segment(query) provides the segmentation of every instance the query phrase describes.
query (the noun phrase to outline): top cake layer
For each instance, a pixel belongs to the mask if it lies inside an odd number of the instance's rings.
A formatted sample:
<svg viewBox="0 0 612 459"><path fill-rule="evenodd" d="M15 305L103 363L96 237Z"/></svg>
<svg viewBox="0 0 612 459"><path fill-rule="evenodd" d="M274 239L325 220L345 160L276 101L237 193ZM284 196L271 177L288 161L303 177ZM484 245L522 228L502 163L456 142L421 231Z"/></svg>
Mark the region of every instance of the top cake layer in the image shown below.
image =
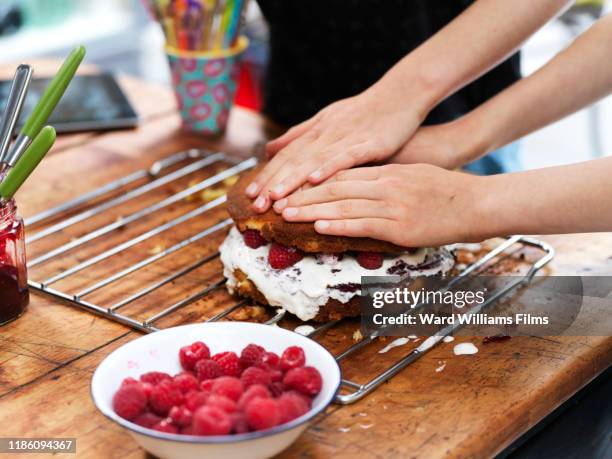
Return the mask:
<svg viewBox="0 0 612 459"><path fill-rule="evenodd" d="M272 209L260 214L253 210L251 199L247 197L245 190L262 166L262 164L254 169L243 174L239 180L228 192L228 210L240 231L251 229L259 231L265 239L285 245L298 248L304 252L317 253L321 252L340 253L348 251L366 251L390 253L397 253L404 252L411 249L370 238L324 235L317 233L314 227L314 223L301 223L287 222Z"/></svg>

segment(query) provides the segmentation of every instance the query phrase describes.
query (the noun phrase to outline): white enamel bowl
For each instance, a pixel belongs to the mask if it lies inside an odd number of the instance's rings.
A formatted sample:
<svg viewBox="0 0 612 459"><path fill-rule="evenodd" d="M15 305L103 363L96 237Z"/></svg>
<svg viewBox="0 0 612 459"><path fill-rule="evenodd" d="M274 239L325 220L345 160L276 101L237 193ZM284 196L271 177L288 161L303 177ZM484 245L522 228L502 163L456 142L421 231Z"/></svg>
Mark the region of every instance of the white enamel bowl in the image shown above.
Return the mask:
<svg viewBox="0 0 612 459"><path fill-rule="evenodd" d="M337 392L341 381L340 370L333 356L324 348L314 341L298 334L278 327L251 323L233 322L217 322L179 326L140 337L120 347L104 359L93 375L91 389L92 397L97 408L107 417L125 428L144 449L161 458L174 459L209 458L240 459L256 459L274 456L292 444L307 427L310 420L328 406ZM112 399L123 379L129 376L137 378L145 372L160 371L175 374L181 371L178 356L179 348L195 341L204 341L210 348L212 353L231 351L238 353L249 343L255 343L280 355L285 348L294 345L300 346L304 349L307 364L318 369L323 379L323 389L313 401L312 408L308 413L288 423L263 431L227 436L189 436L164 433L141 427L118 416L112 409Z"/></svg>

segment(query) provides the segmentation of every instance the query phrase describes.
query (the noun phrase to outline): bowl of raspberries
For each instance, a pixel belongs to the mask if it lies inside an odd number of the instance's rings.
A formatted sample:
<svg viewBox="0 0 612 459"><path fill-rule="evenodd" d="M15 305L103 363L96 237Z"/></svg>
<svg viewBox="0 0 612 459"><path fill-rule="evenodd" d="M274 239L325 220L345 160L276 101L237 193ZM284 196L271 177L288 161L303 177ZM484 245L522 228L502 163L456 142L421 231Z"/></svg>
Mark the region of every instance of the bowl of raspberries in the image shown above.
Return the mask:
<svg viewBox="0 0 612 459"><path fill-rule="evenodd" d="M253 323L233 322L215 322L174 327L140 337L116 349L97 368L92 379L92 397L97 407L106 417L126 428L144 449L161 458L267 458L279 453L293 443L307 427L310 420L330 404L338 390L341 379L338 363L327 350L313 340L283 328Z"/></svg>

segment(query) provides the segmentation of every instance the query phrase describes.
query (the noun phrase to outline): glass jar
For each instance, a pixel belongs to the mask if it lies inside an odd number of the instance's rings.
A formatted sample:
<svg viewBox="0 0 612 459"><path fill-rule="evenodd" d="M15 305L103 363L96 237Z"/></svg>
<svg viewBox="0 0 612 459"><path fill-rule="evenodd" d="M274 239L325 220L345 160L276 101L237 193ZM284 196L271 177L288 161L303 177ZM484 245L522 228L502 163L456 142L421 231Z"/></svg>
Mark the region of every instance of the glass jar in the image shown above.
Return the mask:
<svg viewBox="0 0 612 459"><path fill-rule="evenodd" d="M24 224L22 219L17 212L17 207L14 200L6 202L0 202L0 325L10 322L23 314L29 301L29 295L27 283Z"/></svg>

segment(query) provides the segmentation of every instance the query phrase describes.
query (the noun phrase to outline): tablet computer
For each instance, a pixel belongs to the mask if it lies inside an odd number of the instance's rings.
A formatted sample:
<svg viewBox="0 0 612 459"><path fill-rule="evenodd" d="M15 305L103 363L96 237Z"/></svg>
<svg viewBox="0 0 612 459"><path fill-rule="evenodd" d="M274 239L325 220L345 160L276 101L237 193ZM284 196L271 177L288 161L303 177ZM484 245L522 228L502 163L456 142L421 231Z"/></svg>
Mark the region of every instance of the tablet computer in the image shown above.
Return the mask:
<svg viewBox="0 0 612 459"><path fill-rule="evenodd" d="M47 122L59 133L130 128L138 125L138 116L114 78L111 74L105 73L93 75L76 75ZM41 96L52 78L33 78L26 99L17 128L22 126ZM0 81L0 111L5 107L12 81Z"/></svg>

